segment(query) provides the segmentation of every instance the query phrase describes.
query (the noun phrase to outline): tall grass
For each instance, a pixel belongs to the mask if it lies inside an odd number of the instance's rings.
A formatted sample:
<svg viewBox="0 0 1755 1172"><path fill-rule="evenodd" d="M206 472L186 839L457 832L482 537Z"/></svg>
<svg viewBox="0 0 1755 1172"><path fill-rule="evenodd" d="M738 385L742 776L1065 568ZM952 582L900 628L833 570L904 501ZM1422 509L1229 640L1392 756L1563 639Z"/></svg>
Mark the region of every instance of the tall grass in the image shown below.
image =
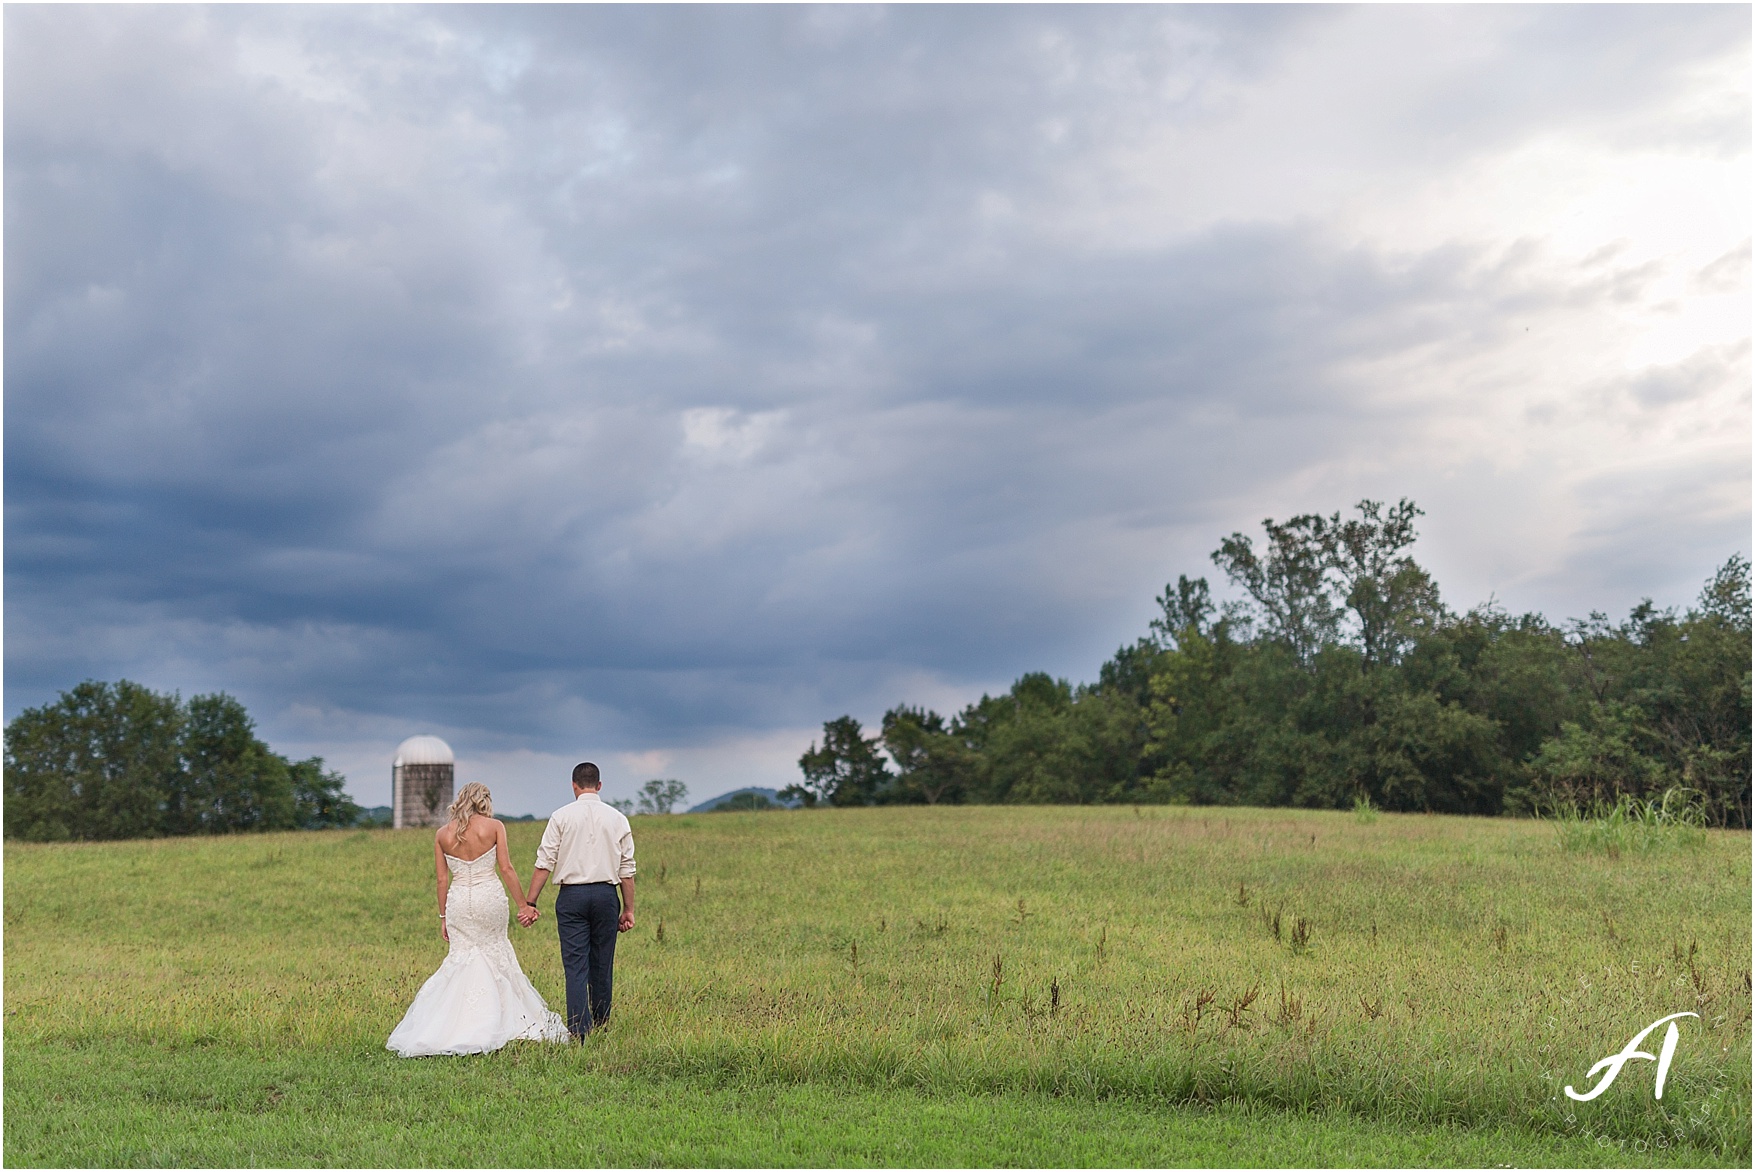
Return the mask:
<svg viewBox="0 0 1755 1172"><path fill-rule="evenodd" d="M1600 799L1586 808L1575 802L1562 803L1551 812L1561 846L1568 851L1599 851L1617 859L1623 852L1643 852L1697 847L1703 840L1708 817L1698 792L1674 786L1660 796L1643 799L1623 793L1613 803Z"/></svg>
<svg viewBox="0 0 1755 1172"><path fill-rule="evenodd" d="M1689 853L1564 851L1540 822L1265 810L961 807L637 817L641 925L620 942L613 1024L566 1059L587 1071L684 1075L721 1083L809 1083L964 1094L1040 1091L1063 1095L1350 1110L1379 1121L1525 1127L1548 1133L1687 1144L1746 1165L1750 1131L1750 858L1747 834L1703 830ZM321 1048L383 1063L382 1042L443 954L432 906L430 842L421 832L365 831L6 849L7 1044L125 1038L152 1044ZM1693 1009L1661 1103L1653 1099L1651 1063L1630 1064L1607 1095L1581 1105L1560 1092L1652 1020ZM553 1005L564 999L551 910L548 919L513 938L527 971ZM509 828L520 869L528 869L541 825Z"/></svg>

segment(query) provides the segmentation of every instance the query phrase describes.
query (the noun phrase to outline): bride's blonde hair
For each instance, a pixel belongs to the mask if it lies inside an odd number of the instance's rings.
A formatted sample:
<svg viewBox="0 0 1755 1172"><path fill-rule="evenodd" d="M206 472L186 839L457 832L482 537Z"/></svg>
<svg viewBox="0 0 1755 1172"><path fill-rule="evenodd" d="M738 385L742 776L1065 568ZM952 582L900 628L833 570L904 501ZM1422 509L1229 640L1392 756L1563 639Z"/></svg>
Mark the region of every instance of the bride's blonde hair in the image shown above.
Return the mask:
<svg viewBox="0 0 1755 1172"><path fill-rule="evenodd" d="M486 786L478 782L472 782L463 786L449 807L452 829L456 838L460 843L470 818L477 813L492 817L493 809L491 793Z"/></svg>

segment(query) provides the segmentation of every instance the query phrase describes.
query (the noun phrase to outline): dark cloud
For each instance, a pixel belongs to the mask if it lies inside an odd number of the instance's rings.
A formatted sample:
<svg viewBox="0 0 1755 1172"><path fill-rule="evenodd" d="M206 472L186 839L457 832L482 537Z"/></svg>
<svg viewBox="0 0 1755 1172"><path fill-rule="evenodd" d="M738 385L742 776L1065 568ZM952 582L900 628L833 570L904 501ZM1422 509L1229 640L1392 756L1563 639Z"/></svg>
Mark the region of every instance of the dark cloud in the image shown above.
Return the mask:
<svg viewBox="0 0 1755 1172"><path fill-rule="evenodd" d="M1554 366L1564 340L1646 328L1609 317L1662 301L1667 261L1611 250L1580 266L1515 217L1483 232L1438 221L1417 246L1362 236L1350 207L1396 212L1425 183L1467 191L1491 161L1542 142L1746 159L1747 109L1695 98L1703 76L1747 58L1748 12L1736 9L906 8L544 7L519 8L9 8L6 13L6 674L8 715L88 675L239 694L288 742L350 762L389 749L402 727L440 728L476 754L727 745L904 699L964 696L1036 667L1087 677L1105 653L1143 628L1152 595L1175 572L1202 572L1217 537L1262 516L1408 492L1430 503L1431 556L1447 586L1574 613L1697 580L1747 534L1747 333L1629 373ZM1747 299L1747 222L1685 275L1712 296ZM1626 479L1629 444L1575 421L1587 401L1662 439L1668 465ZM1741 417L1743 439L1691 460L1687 427ZM1608 478L1636 498L1608 515L1572 506ZM1516 417L1548 455L1512 451L1492 420ZM1497 511L1506 494L1552 503L1513 523ZM1504 552L1560 545L1571 563Z"/></svg>

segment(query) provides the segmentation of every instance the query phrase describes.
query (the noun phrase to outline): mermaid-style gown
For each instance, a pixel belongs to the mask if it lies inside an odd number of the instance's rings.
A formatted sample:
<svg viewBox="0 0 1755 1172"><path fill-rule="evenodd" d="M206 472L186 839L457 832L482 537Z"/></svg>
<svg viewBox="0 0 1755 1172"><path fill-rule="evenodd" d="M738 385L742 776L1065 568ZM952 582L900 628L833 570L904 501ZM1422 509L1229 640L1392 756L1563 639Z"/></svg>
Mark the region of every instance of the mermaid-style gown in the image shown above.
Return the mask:
<svg viewBox="0 0 1755 1172"><path fill-rule="evenodd" d="M403 1057L481 1053L497 1050L512 1039L566 1041L570 1036L560 1016L548 1010L546 1003L522 971L508 937L509 902L495 869L496 845L472 862L445 855L450 874L446 911L450 951L438 970L422 986L402 1021L390 1035L386 1047Z"/></svg>

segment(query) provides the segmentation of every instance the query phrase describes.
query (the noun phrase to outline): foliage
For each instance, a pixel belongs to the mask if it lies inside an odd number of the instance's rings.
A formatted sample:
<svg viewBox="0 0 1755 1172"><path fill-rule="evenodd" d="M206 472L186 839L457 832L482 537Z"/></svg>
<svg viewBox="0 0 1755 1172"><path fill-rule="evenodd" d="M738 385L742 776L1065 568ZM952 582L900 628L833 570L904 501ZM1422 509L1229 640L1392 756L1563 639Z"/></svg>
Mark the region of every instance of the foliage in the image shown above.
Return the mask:
<svg viewBox="0 0 1755 1172"><path fill-rule="evenodd" d="M1250 537L1239 532L1224 539L1212 558L1253 600L1266 637L1285 643L1300 662L1308 662L1321 648L1337 639L1341 614L1329 588L1329 547L1333 544L1325 518L1307 513L1277 524L1271 519L1265 520L1266 552L1257 556Z"/></svg>
<svg viewBox="0 0 1755 1172"><path fill-rule="evenodd" d="M824 723L822 748L814 742L798 762L805 778L803 784L790 786L780 792L782 797L799 799L807 806L814 806L820 801L837 806L869 805L887 797L894 778L878 752L879 738L865 736L861 723L849 715Z"/></svg>
<svg viewBox="0 0 1755 1172"><path fill-rule="evenodd" d="M1611 803L1598 798L1587 808L1571 800L1557 805L1552 815L1562 847L1570 851L1600 851L1615 859L1628 850L1646 852L1677 847L1698 847L1702 842L1707 816L1697 794L1673 786L1659 798L1640 799L1623 792Z"/></svg>
<svg viewBox="0 0 1755 1172"><path fill-rule="evenodd" d="M254 723L240 702L222 693L181 700L123 679L113 684L88 680L62 694L55 703L23 711L5 729L5 836L42 841L145 837L353 825L361 811L342 791L346 781L315 757L295 763L274 753L254 734Z"/></svg>
<svg viewBox="0 0 1755 1172"><path fill-rule="evenodd" d="M1403 552L1415 541L1414 518L1423 512L1405 498L1384 514L1381 502L1365 500L1358 503L1359 519L1342 522L1338 513L1329 521L1329 540L1323 551L1324 559L1338 583L1338 590L1356 624L1357 641L1367 669L1397 662L1423 632L1431 629L1444 615L1437 587L1425 570Z"/></svg>
<svg viewBox="0 0 1755 1172"><path fill-rule="evenodd" d="M254 725L241 704L227 695L194 696L185 707L181 739L182 759L181 784L172 784L161 827L168 834L217 833L296 826L294 795L287 764L254 736Z"/></svg>
<svg viewBox="0 0 1755 1172"><path fill-rule="evenodd" d="M684 782L672 779L653 779L647 781L638 792L637 812L641 814L670 814L676 805L686 800L688 788Z"/></svg>
<svg viewBox="0 0 1755 1172"><path fill-rule="evenodd" d="M1584 722L1564 721L1557 736L1545 742L1530 764L1551 800L1575 804L1585 801L1593 805L1646 793L1665 779L1664 765L1651 754L1656 750L1655 739L1639 706L1612 701L1590 705Z"/></svg>
<svg viewBox="0 0 1755 1172"><path fill-rule="evenodd" d="M823 747L805 754L807 786L849 796L835 804L996 802L1245 804L1345 809L1362 799L1378 810L1531 814L1544 807L1653 798L1678 785L1694 791L1711 825L1748 827L1750 816L1750 564L1740 555L1729 558L1683 615L1642 602L1619 627L1601 613L1557 627L1539 614L1509 615L1491 602L1460 615L1447 610L1430 575L1410 556L1419 508L1405 499L1392 506L1361 500L1353 516L1308 514L1265 524L1266 543L1235 532L1211 555L1246 599L1216 606L1207 580L1182 575L1161 594L1146 636L1119 650L1088 686L1029 672L1001 696L986 696L950 717L904 705L885 714L881 743L897 771L891 778L852 716L825 723Z"/></svg>
<svg viewBox="0 0 1755 1172"><path fill-rule="evenodd" d="M928 804L962 802L976 783L976 757L950 729L940 714L919 708L898 707L883 715L881 741L897 769L896 782L884 794L891 801L919 801Z"/></svg>
<svg viewBox="0 0 1755 1172"><path fill-rule="evenodd" d="M1203 578L1192 580L1182 574L1174 587L1167 585L1164 591L1156 600L1162 614L1149 623L1153 637L1167 647L1179 647L1185 631L1202 636L1209 628L1215 611L1208 582Z"/></svg>
<svg viewBox="0 0 1755 1172"><path fill-rule="evenodd" d="M187 821L180 810L182 709L175 697L162 696L124 679L113 685L88 680L63 694L55 704L22 712L5 727L5 835L46 841L117 838L161 832L167 821Z"/></svg>
<svg viewBox="0 0 1755 1172"><path fill-rule="evenodd" d="M338 772L326 769L322 757L312 757L302 761L292 762L287 766L292 784L296 826L301 829L312 830L345 827L362 824L368 820L368 813L352 801L345 793L346 778Z"/></svg>
<svg viewBox="0 0 1755 1172"><path fill-rule="evenodd" d="M673 1090L732 1085L753 1102L771 1102L799 1087L825 1097L908 1093L946 1104L1066 1102L1095 1113L1111 1102L1330 1114L1392 1133L1446 1127L1468 1136L1504 1128L1532 1143L1598 1151L1625 1166L1667 1161L1747 1168L1750 1136L1749 836L1706 829L1693 850L1628 852L1610 868L1599 853L1553 850L1548 823L1385 813L1363 825L1349 811L940 805L652 818L636 827L642 874L639 926L618 940L614 1025L582 1048L519 1044L478 1059L407 1063L385 1054L382 1042L445 952L434 923L430 832L353 830L90 844L9 843L5 855L7 1156L19 1164L127 1162L47 1158L54 1145L116 1132L117 1114L80 1122L105 1097L134 1104L142 1129L170 1118L202 1120L198 1134L224 1134L305 1103L311 1146L296 1162L342 1162L354 1119L420 1127L455 1114L485 1070L547 1086L667 1080ZM1652 1100L1652 1062L1633 1062L1600 1100L1573 1104L1559 1092L1654 1019L1690 1008L1662 1102ZM564 996L548 892L540 925L512 933L521 963L552 1006ZM126 876L129 915L89 915L90 892ZM399 1157L393 1136L360 1164L445 1163L434 1146ZM508 825L512 854L527 867L543 830L541 822ZM823 1149L806 1146L753 1162L828 1165ZM1478 1162L1437 1149L1386 1162L1419 1166ZM190 1064L236 1069L254 1061L257 1074L204 1082ZM565 1159L553 1151L532 1164L652 1163L653 1159ZM731 1149L667 1163L737 1164ZM493 1145L468 1150L483 1163L518 1163ZM320 1063L320 1074L293 1077L282 1062ZM1374 1152L1336 1153L1333 1163L1371 1162ZM36 1105L65 1127L47 1135ZM877 1148L851 1162L894 1162ZM1184 1163L1161 1150L1146 1164ZM480 1131L481 1103L463 1113Z"/></svg>

